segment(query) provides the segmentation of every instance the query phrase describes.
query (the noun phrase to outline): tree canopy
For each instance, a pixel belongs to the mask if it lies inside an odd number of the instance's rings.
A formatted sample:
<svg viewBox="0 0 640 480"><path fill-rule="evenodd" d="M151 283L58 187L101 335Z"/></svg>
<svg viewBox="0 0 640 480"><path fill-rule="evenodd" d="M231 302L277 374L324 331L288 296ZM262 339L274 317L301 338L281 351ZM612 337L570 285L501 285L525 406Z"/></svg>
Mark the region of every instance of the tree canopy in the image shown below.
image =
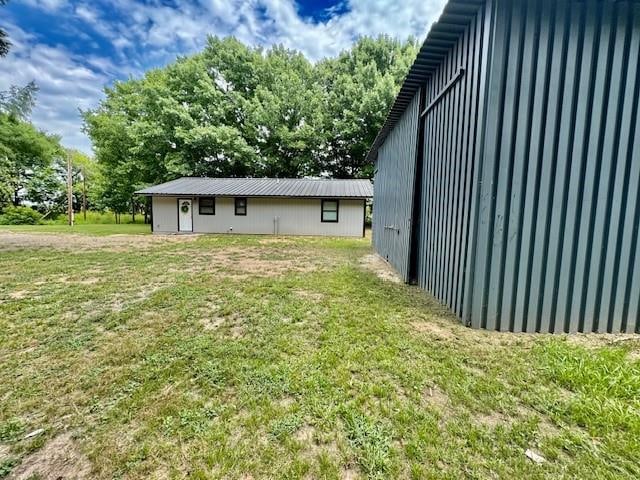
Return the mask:
<svg viewBox="0 0 640 480"><path fill-rule="evenodd" d="M22 120L28 120L35 105L36 95L39 89L33 80L23 87L13 85L6 91L0 91L0 113L4 113L10 116L18 118Z"/></svg>
<svg viewBox="0 0 640 480"><path fill-rule="evenodd" d="M335 57L312 63L302 53L277 46L267 49L246 46L233 38L210 37L204 51L181 59L164 68L150 71L142 78L118 82L106 90L106 97L96 109L84 112L85 128L93 143L97 161L106 171L104 190L113 200L114 205L124 203L136 189L144 185L166 181L181 176L251 176L294 177L322 175L339 178L371 177L372 167L365 163L365 155L382 123L417 50L415 40L400 42L385 36L374 38L363 37L350 49Z"/></svg>
<svg viewBox="0 0 640 480"><path fill-rule="evenodd" d="M8 54L11 44L6 33L4 29L0 28L0 57L6 56ZM6 4L8 0L0 0L0 7Z"/></svg>
<svg viewBox="0 0 640 480"><path fill-rule="evenodd" d="M19 205L23 197L36 197L35 201L39 201L42 188L48 188L49 177L53 174L53 163L55 158L61 156L61 149L58 138L44 133L38 130L30 123L5 113L0 113L0 206L10 202Z"/></svg>

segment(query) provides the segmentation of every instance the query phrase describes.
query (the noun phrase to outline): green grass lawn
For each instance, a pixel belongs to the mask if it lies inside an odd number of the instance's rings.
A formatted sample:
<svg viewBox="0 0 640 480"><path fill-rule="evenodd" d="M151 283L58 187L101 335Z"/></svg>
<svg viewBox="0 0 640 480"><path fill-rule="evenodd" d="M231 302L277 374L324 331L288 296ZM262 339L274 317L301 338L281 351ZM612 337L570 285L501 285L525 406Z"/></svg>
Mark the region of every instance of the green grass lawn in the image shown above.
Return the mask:
<svg viewBox="0 0 640 480"><path fill-rule="evenodd" d="M640 478L640 348L634 338L606 336L553 337L490 333L468 330L421 290L382 279L373 269L367 240L233 236L166 237L137 235L95 236L113 232L141 233L143 225L74 228L73 232L91 235L59 235L54 227L0 228L0 477L17 478L255 478L579 478ZM547 459L539 465L524 455L530 448Z"/></svg>
<svg viewBox="0 0 640 480"><path fill-rule="evenodd" d="M143 224L114 224L78 224L71 226L64 224L23 225L0 225L0 233L5 232L40 233L69 233L89 235L104 235L127 234L151 234L151 226Z"/></svg>

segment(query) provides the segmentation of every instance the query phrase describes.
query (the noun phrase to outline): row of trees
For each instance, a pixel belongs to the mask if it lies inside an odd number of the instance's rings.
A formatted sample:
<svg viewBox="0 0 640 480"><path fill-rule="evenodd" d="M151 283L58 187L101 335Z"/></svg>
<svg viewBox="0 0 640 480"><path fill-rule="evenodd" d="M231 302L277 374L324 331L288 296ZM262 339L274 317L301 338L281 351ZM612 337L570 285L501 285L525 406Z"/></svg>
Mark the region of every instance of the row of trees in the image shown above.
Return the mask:
<svg viewBox="0 0 640 480"><path fill-rule="evenodd" d="M312 63L302 53L279 46L267 49L249 47L232 38L210 38L204 51L178 60L167 67L149 71L144 77L115 83L113 87L105 89L105 98L95 109L83 112L84 127L94 146L95 160L79 152L63 148L58 137L38 130L29 120L38 89L34 83L0 93L0 214L7 205L29 204L45 215L55 215L66 210L67 161L71 157L74 188L74 207L77 212L81 206L120 213L144 210L145 205L133 197L134 190L181 176L280 177L324 176L339 178L371 177L373 166L365 164L365 156L379 129L416 52L416 41L401 42L382 36L377 38L363 37L350 49L335 57ZM9 46L5 36L0 35L0 57Z"/></svg>
<svg viewBox="0 0 640 480"><path fill-rule="evenodd" d="M417 43L411 39L403 43L381 35L377 38L362 38L350 49L335 57L312 63L301 53L278 46L268 49L249 47L232 38L209 38L206 48L201 53L179 59L167 67L150 71L142 78L119 82L106 90L106 97L96 109L84 112L85 128L93 143L97 160L109 172L104 192L112 208L121 208L130 201L132 192L145 185L162 182L181 176L249 176L294 177L323 175L338 178L371 177L373 166L365 164L365 156L384 120L387 112L416 53Z"/></svg>
<svg viewBox="0 0 640 480"><path fill-rule="evenodd" d="M0 92L0 210L8 205L19 206L25 203L32 205L43 214L48 215L61 213L66 207L67 160L71 161L73 178L75 186L74 196L76 207L89 204L95 206L101 203L100 185L104 183L100 168L90 157L78 151L63 148L58 137L38 130L29 120L31 110L34 105L37 91L37 86L33 82L23 87L11 87L8 91Z"/></svg>
<svg viewBox="0 0 640 480"><path fill-rule="evenodd" d="M25 199L44 204L52 200L50 179L54 177L54 159L63 154L58 138L45 134L34 127L29 121L29 116L34 105L37 88L34 81L24 87L12 86L6 91L0 91L0 213L9 205L18 206ZM11 46L6 32L0 28L0 58L7 55ZM0 7L8 2L0 0ZM46 196L46 201L42 201Z"/></svg>
<svg viewBox="0 0 640 480"><path fill-rule="evenodd" d="M52 217L66 210L67 202L67 161L71 162L74 187L73 192L73 202L75 210L91 208L104 209L110 206L104 199L106 184L102 168L91 158L79 151L63 148L58 136L48 134L35 127L30 120L31 111L35 105L38 88L34 81L24 86L12 86L6 91L0 91L0 214L4 213L1 218L7 217L7 207L14 207L13 216L28 219L35 219L42 215ZM11 44L5 31L0 28L0 58L8 54ZM18 208L26 204L34 208L40 215ZM6 0L0 0L0 6L6 5Z"/></svg>

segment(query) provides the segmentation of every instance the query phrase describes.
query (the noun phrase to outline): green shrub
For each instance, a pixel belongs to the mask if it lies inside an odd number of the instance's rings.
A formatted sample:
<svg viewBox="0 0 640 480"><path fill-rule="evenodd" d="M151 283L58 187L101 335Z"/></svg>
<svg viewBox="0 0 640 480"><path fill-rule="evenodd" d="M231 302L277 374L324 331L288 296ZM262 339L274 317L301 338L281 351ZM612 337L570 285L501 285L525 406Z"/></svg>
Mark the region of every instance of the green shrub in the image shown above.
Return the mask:
<svg viewBox="0 0 640 480"><path fill-rule="evenodd" d="M0 217L0 224L9 225L31 225L40 224L42 220L42 215L32 208L23 206L10 206L5 208L3 213Z"/></svg>
<svg viewBox="0 0 640 480"><path fill-rule="evenodd" d="M101 212L99 211L87 211L86 221L82 212L75 212L74 219L74 223L78 225L85 224L115 224L116 222L115 213L108 211ZM57 216L56 218L49 221L46 223L59 224L66 224L68 220L67 219L66 213ZM130 213L123 213L121 216L121 223L126 224L132 223L132 218ZM136 214L136 219L135 223L144 224L144 214Z"/></svg>

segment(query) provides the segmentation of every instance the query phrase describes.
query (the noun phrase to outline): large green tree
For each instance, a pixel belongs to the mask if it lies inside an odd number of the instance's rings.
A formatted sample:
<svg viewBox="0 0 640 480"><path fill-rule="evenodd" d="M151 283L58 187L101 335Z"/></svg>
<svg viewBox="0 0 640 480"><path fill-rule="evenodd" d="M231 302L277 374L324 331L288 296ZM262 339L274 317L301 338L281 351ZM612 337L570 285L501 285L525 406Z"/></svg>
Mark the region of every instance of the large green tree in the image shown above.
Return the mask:
<svg viewBox="0 0 640 480"><path fill-rule="evenodd" d="M5 205L11 201L14 205L19 205L23 199L33 192L37 185L45 183L44 179L49 173L53 174L52 166L55 159L63 154L57 137L49 135L38 130L30 123L10 115L0 113L0 205Z"/></svg>
<svg viewBox="0 0 640 480"><path fill-rule="evenodd" d="M326 141L322 154L323 169L333 176L341 178L370 177L373 171L372 166L366 164L365 157L383 123L401 84L417 52L417 44L413 38L404 43L386 36L375 38L363 37L349 50L343 52L336 58L327 59L319 63L317 67L319 77L326 95L324 134Z"/></svg>
<svg viewBox="0 0 640 480"><path fill-rule="evenodd" d="M277 46L267 49L249 47L234 39L210 37L203 52L179 59L167 67L150 71L142 78L119 82L106 90L106 97L96 109L84 113L85 127L93 142L98 162L105 168L104 189L114 208L125 208L124 203L139 186L165 181L181 176L251 176L296 177L318 175L346 178L370 176L372 170L365 162L366 152L380 127L416 51L415 41L400 42L386 37L360 39L353 48L337 57L313 64L299 52Z"/></svg>

